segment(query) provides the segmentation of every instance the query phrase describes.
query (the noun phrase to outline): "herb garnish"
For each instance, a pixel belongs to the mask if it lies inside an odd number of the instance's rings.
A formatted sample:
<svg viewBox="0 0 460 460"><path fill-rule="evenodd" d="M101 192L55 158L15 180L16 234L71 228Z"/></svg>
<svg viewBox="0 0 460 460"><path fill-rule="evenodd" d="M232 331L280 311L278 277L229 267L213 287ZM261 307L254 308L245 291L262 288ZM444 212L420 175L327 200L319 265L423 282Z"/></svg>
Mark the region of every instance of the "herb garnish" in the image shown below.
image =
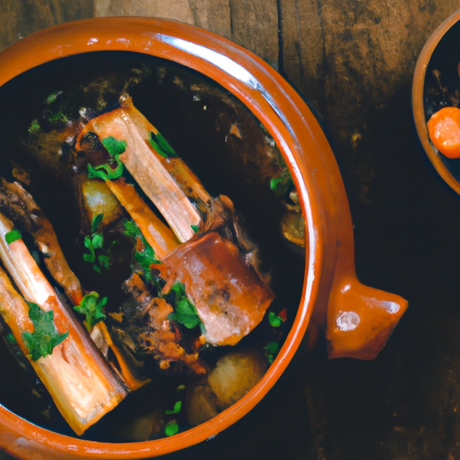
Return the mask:
<svg viewBox="0 0 460 460"><path fill-rule="evenodd" d="M133 238L137 241L136 250L134 256L135 260L140 264L143 270L146 280L155 285L160 295L162 289L159 285L158 277L155 276L150 269L151 264L160 264L161 262L156 256L154 250L147 241L137 225L131 221L125 221L124 226L125 227L124 234Z"/></svg>
<svg viewBox="0 0 460 460"><path fill-rule="evenodd" d="M16 229L13 229L5 234L5 240L7 244L10 244L17 240L21 239L22 237L21 233Z"/></svg>
<svg viewBox="0 0 460 460"><path fill-rule="evenodd" d="M270 341L264 348L268 363L270 364L274 361L275 357L279 350L279 344L274 341Z"/></svg>
<svg viewBox="0 0 460 460"><path fill-rule="evenodd" d="M196 308L188 298L185 291L185 287L183 283L176 281L171 288L167 295L167 300L173 307L175 311L168 315L169 320L175 321L185 326L186 328L191 329L199 325L204 333L204 326L199 317Z"/></svg>
<svg viewBox="0 0 460 460"><path fill-rule="evenodd" d="M47 105L49 105L56 101L57 97L62 94L63 94L63 91L61 90L57 90L48 95L44 102Z"/></svg>
<svg viewBox="0 0 460 460"><path fill-rule="evenodd" d="M165 429L165 433L167 436L171 436L178 433L179 429L179 425L178 425L176 420L174 419L173 419L166 424ZM174 404L174 408L171 410L166 410L163 412L167 415L177 414L181 411L182 407L182 402L183 401L179 400ZM182 384L177 387L176 392L180 392L186 389L185 385Z"/></svg>
<svg viewBox="0 0 460 460"><path fill-rule="evenodd" d="M34 333L24 332L23 337L26 346L30 354L30 358L34 361L52 354L54 348L62 342L68 335L68 331L63 334L59 334L57 331L53 321L54 315L53 310L45 311L35 303L28 303L29 307L29 316L34 326Z"/></svg>
<svg viewBox="0 0 460 460"><path fill-rule="evenodd" d="M54 111L50 109L45 109L43 113L43 118L50 124L54 127L62 127L66 125L69 121L69 117L61 110Z"/></svg>
<svg viewBox="0 0 460 460"><path fill-rule="evenodd" d="M191 228L194 232L195 233L197 233L199 230L199 226L197 225L193 225L192 223Z"/></svg>
<svg viewBox="0 0 460 460"><path fill-rule="evenodd" d="M92 263L93 268L97 273L101 274L101 268L108 270L111 264L109 255L110 253L108 249L104 249L104 238L102 233L98 232L98 230L103 218L103 214L99 214L93 218L91 226L91 236L85 236L84 243L85 247L89 250L89 253L83 253L83 259L87 262ZM96 250L103 253L101 254L96 254Z"/></svg>
<svg viewBox="0 0 460 460"><path fill-rule="evenodd" d="M111 180L116 179L122 176L124 169L124 165L118 157L126 150L127 143L123 140L118 140L111 136L102 139L102 143L110 155L110 162L115 163L115 168L113 168L108 164L104 164L94 167L89 164L87 165L89 174L88 175L89 178L99 178L105 180Z"/></svg>
<svg viewBox="0 0 460 460"><path fill-rule="evenodd" d="M10 333L6 335L6 339L8 343L12 344L16 344L17 343L16 339L12 333L10 331Z"/></svg>
<svg viewBox="0 0 460 460"><path fill-rule="evenodd" d="M32 120L31 124L28 129L28 131L30 134L37 133L41 130L41 127L37 119L33 119L35 120Z"/></svg>
<svg viewBox="0 0 460 460"><path fill-rule="evenodd" d="M278 178L272 178L270 181L270 187L273 192L278 196L283 195L287 192L291 190L294 186L291 176L288 170L284 170Z"/></svg>
<svg viewBox="0 0 460 460"><path fill-rule="evenodd" d="M179 431L179 427L175 419L171 421L166 424L165 429L165 433L167 436L171 436L177 434Z"/></svg>
<svg viewBox="0 0 460 460"><path fill-rule="evenodd" d="M149 143L151 146L157 153L165 158L173 157L178 156L174 150L160 132L155 133L151 132L151 136L149 139Z"/></svg>
<svg viewBox="0 0 460 460"><path fill-rule="evenodd" d="M126 141L122 140L118 140L112 136L110 136L103 139L102 143L107 150L109 154L113 156L113 157L117 157L123 153L126 149L127 144Z"/></svg>
<svg viewBox="0 0 460 460"><path fill-rule="evenodd" d="M169 415L172 414L176 414L180 412L182 407L182 401L180 400L176 402L173 409L171 410L165 410L165 414Z"/></svg>
<svg viewBox="0 0 460 460"><path fill-rule="evenodd" d="M107 303L107 297L105 297L100 300L99 301L100 297L98 293L93 291L85 295L78 306L73 307L76 312L86 315L86 319L84 321L86 327L89 332L91 332L93 328L97 323L106 319L106 315L104 313L104 308Z"/></svg>
<svg viewBox="0 0 460 460"><path fill-rule="evenodd" d="M283 318L275 313L271 311L272 312L269 312L268 318L269 322L272 327L276 328L281 326L283 322Z"/></svg>

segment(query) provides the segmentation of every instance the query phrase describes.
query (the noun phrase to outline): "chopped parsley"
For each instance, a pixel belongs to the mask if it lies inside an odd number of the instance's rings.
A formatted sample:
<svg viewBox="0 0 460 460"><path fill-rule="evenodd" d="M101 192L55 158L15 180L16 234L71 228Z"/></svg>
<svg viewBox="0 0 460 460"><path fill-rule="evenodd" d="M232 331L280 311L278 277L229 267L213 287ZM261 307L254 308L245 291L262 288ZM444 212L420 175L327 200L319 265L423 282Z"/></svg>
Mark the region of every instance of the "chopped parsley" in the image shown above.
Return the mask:
<svg viewBox="0 0 460 460"><path fill-rule="evenodd" d="M103 219L104 215L102 214L103 213L99 214L94 217L93 218L91 225L91 229L92 233L96 233Z"/></svg>
<svg viewBox="0 0 460 460"><path fill-rule="evenodd" d="M124 234L131 237L137 241L136 250L134 256L135 260L140 264L144 273L145 279L156 286L160 294L161 288L158 283L158 277L155 276L150 269L151 264L160 264L161 262L156 256L154 250L147 241L137 225L131 221L125 221L124 226L125 227Z"/></svg>
<svg viewBox="0 0 460 460"><path fill-rule="evenodd" d="M185 287L183 283L176 281L171 288L167 295L167 300L173 307L175 311L168 315L168 319L179 323L185 326L186 328L191 329L199 325L203 332L204 326L199 317L196 308L188 298L185 291Z"/></svg>
<svg viewBox="0 0 460 460"><path fill-rule="evenodd" d="M193 233L197 233L199 229L199 226L197 225L191 225L191 229L195 232Z"/></svg>
<svg viewBox="0 0 460 460"><path fill-rule="evenodd" d="M28 129L28 132L31 134L40 132L41 128L41 127L38 120L36 119L34 119Z"/></svg>
<svg viewBox="0 0 460 460"><path fill-rule="evenodd" d="M278 196L284 195L285 193L290 191L294 186L291 176L288 170L286 170L281 173L280 177L270 179L270 187L273 192Z"/></svg>
<svg viewBox="0 0 460 460"><path fill-rule="evenodd" d="M43 117L51 126L56 127L61 127L66 125L69 121L69 117L61 110L54 111L49 109L46 109L43 113Z"/></svg>
<svg viewBox="0 0 460 460"><path fill-rule="evenodd" d="M6 335L6 339L8 343L12 344L16 344L17 343L16 339L12 333L10 331L10 333Z"/></svg>
<svg viewBox="0 0 460 460"><path fill-rule="evenodd" d="M127 144L126 141L122 140L118 140L112 136L110 136L103 139L102 143L107 150L110 155L114 157L117 157L123 153L126 149Z"/></svg>
<svg viewBox="0 0 460 460"><path fill-rule="evenodd" d="M176 402L173 409L171 410L165 410L165 414L168 415L172 414L176 414L180 412L182 407L182 400L181 402L180 400Z"/></svg>
<svg viewBox="0 0 460 460"><path fill-rule="evenodd" d="M54 313L53 310L45 311L35 303L28 303L29 307L29 316L34 326L34 333L24 332L23 335L24 342L32 360L37 361L40 357L45 357L52 354L54 348L62 342L68 335L68 331L63 334L59 334L57 331L53 321L54 317Z"/></svg>
<svg viewBox="0 0 460 460"><path fill-rule="evenodd" d="M166 423L165 429L165 433L167 436L171 436L179 432L179 426L176 420L174 419ZM180 413L182 409L182 401L178 400L174 405L173 409L163 411L167 415L172 415ZM179 385L175 391L179 392L186 389L185 385Z"/></svg>
<svg viewBox="0 0 460 460"><path fill-rule="evenodd" d="M110 155L110 163L115 163L115 168L108 164L104 164L94 167L89 164L87 165L89 174L88 175L89 178L99 178L105 180L112 180L121 177L124 171L124 165L119 157L126 149L127 143L123 140L118 140L111 136L102 139L102 143Z"/></svg>
<svg viewBox="0 0 460 460"><path fill-rule="evenodd" d="M269 312L268 319L271 326L275 328L279 327L282 325L283 321L282 317L277 315L273 312Z"/></svg>
<svg viewBox="0 0 460 460"><path fill-rule="evenodd" d="M107 296L101 299L98 293L94 291L90 293L85 295L78 306L73 307L75 311L86 316L84 323L88 331L91 332L93 328L97 323L106 319L106 315L104 313L104 308L107 303Z"/></svg>
<svg viewBox="0 0 460 460"><path fill-rule="evenodd" d="M48 95L44 102L47 105L49 105L56 101L58 96L62 94L64 92L60 90L57 90Z"/></svg>
<svg viewBox="0 0 460 460"><path fill-rule="evenodd" d="M152 131L149 139L149 143L152 148L161 156L167 158L178 156L174 150L163 136L158 131L155 135Z"/></svg>
<svg viewBox="0 0 460 460"><path fill-rule="evenodd" d="M21 239L22 237L21 233L18 230L14 229L5 234L5 240L7 244L10 244L17 240Z"/></svg>
<svg viewBox="0 0 460 460"><path fill-rule="evenodd" d="M268 363L271 364L274 360L279 350L279 346L278 342L274 341L270 341L264 348Z"/></svg>
<svg viewBox="0 0 460 460"><path fill-rule="evenodd" d="M165 433L167 436L171 436L177 434L179 431L179 427L176 421L177 420L173 420L169 422L168 422L165 427Z"/></svg>
<svg viewBox="0 0 460 460"><path fill-rule="evenodd" d="M104 236L98 230L103 218L103 214L99 214L93 218L91 226L91 235L84 237L84 245L90 251L83 254L83 258L86 262L91 263L93 268L97 273L101 274L101 268L108 270L111 265L109 249L104 249Z"/></svg>

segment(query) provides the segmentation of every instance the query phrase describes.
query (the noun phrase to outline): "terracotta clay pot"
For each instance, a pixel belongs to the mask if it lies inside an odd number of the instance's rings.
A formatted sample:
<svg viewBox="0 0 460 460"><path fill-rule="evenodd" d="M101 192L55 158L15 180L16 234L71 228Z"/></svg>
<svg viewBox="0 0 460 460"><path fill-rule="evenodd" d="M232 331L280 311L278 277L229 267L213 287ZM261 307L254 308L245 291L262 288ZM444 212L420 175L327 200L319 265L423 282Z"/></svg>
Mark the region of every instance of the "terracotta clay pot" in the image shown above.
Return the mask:
<svg viewBox="0 0 460 460"><path fill-rule="evenodd" d="M276 382L300 345L309 324L313 330L322 327L325 331L331 357L351 356L363 359L373 359L380 351L407 305L406 301L398 296L364 286L357 280L355 272L352 221L345 191L337 164L327 140L318 122L303 100L276 71L248 51L223 38L191 26L163 20L136 18L101 18L60 25L29 36L0 54L0 86L38 65L69 56L108 50L137 52L168 60L194 70L218 83L240 100L261 123L277 144L289 168L300 197L302 210L306 224L307 245L304 279L300 303L293 324L277 357L260 382L239 401L210 420L189 430L167 438L143 442L123 443L92 442L55 433L35 425L0 405L0 448L20 458L67 459L121 459L150 458L185 448L210 438L237 421L256 405Z"/></svg>
<svg viewBox="0 0 460 460"><path fill-rule="evenodd" d="M456 193L460 195L460 175L458 159L452 160L441 154L433 145L429 137L427 123L433 113L443 107L450 106L457 106L458 90L460 79L458 72L459 57L454 51L460 37L460 11L456 11L442 23L438 27L426 42L419 56L414 72L412 91L412 104L413 114L416 130L422 146L430 162L441 177Z"/></svg>

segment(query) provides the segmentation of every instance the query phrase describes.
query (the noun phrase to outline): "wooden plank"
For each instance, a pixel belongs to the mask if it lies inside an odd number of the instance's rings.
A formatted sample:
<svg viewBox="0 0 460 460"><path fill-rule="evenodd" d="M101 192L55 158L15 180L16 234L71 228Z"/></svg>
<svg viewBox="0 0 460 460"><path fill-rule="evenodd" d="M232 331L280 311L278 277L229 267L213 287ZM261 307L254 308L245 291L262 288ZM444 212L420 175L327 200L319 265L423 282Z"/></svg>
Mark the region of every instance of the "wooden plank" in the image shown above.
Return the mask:
<svg viewBox="0 0 460 460"><path fill-rule="evenodd" d="M350 142L363 133L354 132L356 125L364 124L365 111L383 107L391 94L402 85L409 85L417 57L426 39L443 20L458 8L457 0L446 0L442 2L427 2L423 0L404 2L394 0L369 2L341 0L330 1L320 0L306 2L301 0L281 0L280 14L282 51L282 70L306 97L316 105L332 129Z"/></svg>
<svg viewBox="0 0 460 460"><path fill-rule="evenodd" d="M299 90L308 89L309 101L314 105L322 108L324 104L324 81L323 60L325 56L324 41L324 33L319 2L303 2L296 0L281 0L280 13L281 35L280 45L281 47L279 69Z"/></svg>
<svg viewBox="0 0 460 460"><path fill-rule="evenodd" d="M377 118L392 106L399 106L401 97L405 98L405 105L409 117L411 82L416 61L425 42L440 23L458 8L458 1L452 0L433 2L418 0L411 2L394 0L380 1L317 0L313 1L291 0L280 0L281 45L281 71L318 110L332 136L334 151L347 187L352 209L357 203L368 208L372 203L371 186L378 178L371 164Z"/></svg>
<svg viewBox="0 0 460 460"><path fill-rule="evenodd" d="M166 2L162 0L94 0L94 16L145 16L166 18L181 21L186 23L193 24L194 20L192 12L188 0L171 0Z"/></svg>
<svg viewBox="0 0 460 460"><path fill-rule="evenodd" d="M171 0L167 2L160 0L94 0L94 16L108 16L131 15L158 17L176 20L191 24L219 34L228 38L231 36L230 19L230 11L229 0Z"/></svg>
<svg viewBox="0 0 460 460"><path fill-rule="evenodd" d="M193 20L195 25L228 38L231 38L231 30L230 7L229 0L189 0L190 6L193 16Z"/></svg>
<svg viewBox="0 0 460 460"><path fill-rule="evenodd" d="M0 51L18 40L34 32L59 23L91 17L93 16L93 0L81 0L69 2L64 0L2 0L0 3L0 16L2 19L2 26L0 30Z"/></svg>
<svg viewBox="0 0 460 460"><path fill-rule="evenodd" d="M279 52L278 31L278 9L276 0L254 0L250 1L240 0L230 0L231 30L231 39L259 56L275 68L278 68L278 56Z"/></svg>

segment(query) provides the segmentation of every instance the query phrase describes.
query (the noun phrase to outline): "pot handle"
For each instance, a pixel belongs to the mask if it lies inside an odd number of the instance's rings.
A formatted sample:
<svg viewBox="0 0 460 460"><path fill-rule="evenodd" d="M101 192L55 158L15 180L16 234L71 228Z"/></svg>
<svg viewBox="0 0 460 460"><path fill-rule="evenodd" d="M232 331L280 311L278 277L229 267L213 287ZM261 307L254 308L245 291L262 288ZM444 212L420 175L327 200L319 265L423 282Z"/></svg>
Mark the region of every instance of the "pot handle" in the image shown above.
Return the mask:
<svg viewBox="0 0 460 460"><path fill-rule="evenodd" d="M325 331L328 344L328 353L330 358L351 357L366 360L373 360L383 348L396 325L408 306L407 301L400 296L366 286L360 283L355 274L343 276L338 280L334 279L327 306L326 325Z"/></svg>

